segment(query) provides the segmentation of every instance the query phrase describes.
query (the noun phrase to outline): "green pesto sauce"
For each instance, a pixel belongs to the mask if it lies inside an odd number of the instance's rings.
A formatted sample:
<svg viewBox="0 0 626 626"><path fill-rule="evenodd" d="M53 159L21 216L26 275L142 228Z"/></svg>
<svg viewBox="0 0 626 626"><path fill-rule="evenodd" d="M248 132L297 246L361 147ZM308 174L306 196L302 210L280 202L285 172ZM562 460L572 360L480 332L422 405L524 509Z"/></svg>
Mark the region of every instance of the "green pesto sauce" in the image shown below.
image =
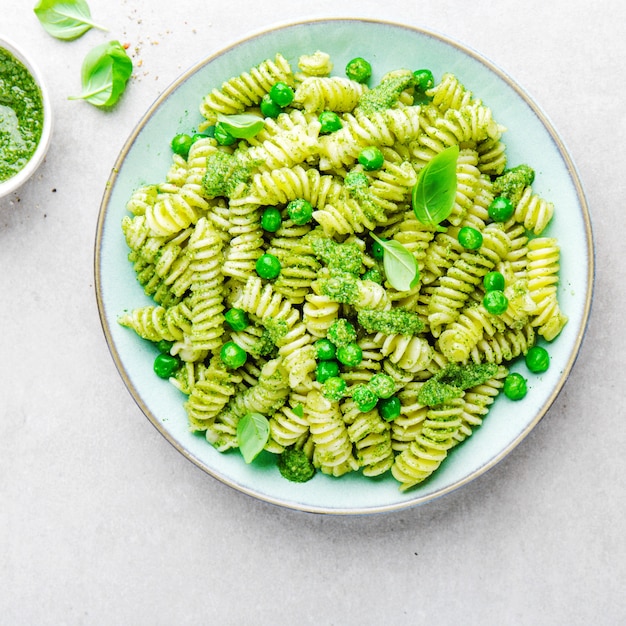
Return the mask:
<svg viewBox="0 0 626 626"><path fill-rule="evenodd" d="M452 363L436 374L423 385L418 394L418 402L425 406L435 406L443 404L454 398L462 395L463 391L484 383L491 379L497 372L499 366L489 363L460 365Z"/></svg>
<svg viewBox="0 0 626 626"><path fill-rule="evenodd" d="M250 177L250 170L248 166L242 164L234 155L221 151L217 151L207 157L207 170L203 180L203 186L205 194L210 198L221 196L231 197L240 186L247 183Z"/></svg>
<svg viewBox="0 0 626 626"><path fill-rule="evenodd" d="M508 198L515 207L521 198L521 197L526 186L531 185L534 180L535 174L533 169L527 165L522 164L508 170L494 180L493 186L494 194Z"/></svg>
<svg viewBox="0 0 626 626"><path fill-rule="evenodd" d="M0 182L7 180L22 170L34 153L40 140L43 127L43 102L41 90L25 66L4 48L0 48Z"/></svg>
<svg viewBox="0 0 626 626"><path fill-rule="evenodd" d="M359 100L357 108L366 115L387 109L396 104L402 92L414 85L415 79L411 71L401 73L392 75L383 80L376 86L362 95Z"/></svg>
<svg viewBox="0 0 626 626"><path fill-rule="evenodd" d="M417 314L401 309L394 309L387 311L363 309L358 314L358 323L369 332L380 332L384 334L416 335L424 329L424 324Z"/></svg>
<svg viewBox="0 0 626 626"><path fill-rule="evenodd" d="M320 281L320 286L322 293L334 301L346 304L355 304L359 298L359 281L353 274L346 272L335 272L328 278Z"/></svg>
<svg viewBox="0 0 626 626"><path fill-rule="evenodd" d="M316 237L311 239L311 245L316 256L320 259L332 270L343 271L352 274L359 274L363 260L361 251L356 243L340 243L328 238Z"/></svg>
<svg viewBox="0 0 626 626"><path fill-rule="evenodd" d="M346 319L340 318L329 327L327 333L327 337L338 349L356 340L356 331L353 325L349 323Z"/></svg>

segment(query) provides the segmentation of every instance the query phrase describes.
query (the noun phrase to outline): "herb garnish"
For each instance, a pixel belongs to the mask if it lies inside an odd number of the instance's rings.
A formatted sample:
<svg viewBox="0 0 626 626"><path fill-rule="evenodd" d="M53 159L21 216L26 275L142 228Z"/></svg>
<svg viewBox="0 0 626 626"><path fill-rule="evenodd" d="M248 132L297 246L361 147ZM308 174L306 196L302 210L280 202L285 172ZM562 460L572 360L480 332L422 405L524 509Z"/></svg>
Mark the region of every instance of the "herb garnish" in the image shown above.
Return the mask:
<svg viewBox="0 0 626 626"><path fill-rule="evenodd" d="M217 121L232 137L242 139L250 139L263 129L265 123L263 118L257 115L251 114L240 114L228 115L218 114Z"/></svg>
<svg viewBox="0 0 626 626"><path fill-rule="evenodd" d="M77 96L70 96L69 99L82 99L98 107L109 107L115 104L125 90L126 84L132 73L133 64L122 45L116 40L97 46L90 51L84 59L81 72L83 92Z"/></svg>
<svg viewBox="0 0 626 626"><path fill-rule="evenodd" d="M91 20L91 13L86 0L40 0L34 8L34 12L43 27L49 34L58 39L67 40L76 39L92 28L97 28L106 32L106 28L97 24Z"/></svg>
<svg viewBox="0 0 626 626"><path fill-rule="evenodd" d="M373 232L369 232L373 239L380 244L383 249L383 265L387 280L393 288L399 291L407 291L416 285L419 279L419 269L415 257L400 242L393 240L385 241L376 236Z"/></svg>
<svg viewBox="0 0 626 626"><path fill-rule="evenodd" d="M263 449L268 441L270 432L269 423L266 417L258 413L249 413L242 417L237 424L237 438L239 447L246 463L251 463Z"/></svg>
<svg viewBox="0 0 626 626"><path fill-rule="evenodd" d="M445 230L439 226L443 220L448 218L454 205L457 187L456 166L459 153L459 145L454 145L445 149L428 162L421 170L412 193L412 203L414 212L418 220L426 225L437 227L437 230Z"/></svg>

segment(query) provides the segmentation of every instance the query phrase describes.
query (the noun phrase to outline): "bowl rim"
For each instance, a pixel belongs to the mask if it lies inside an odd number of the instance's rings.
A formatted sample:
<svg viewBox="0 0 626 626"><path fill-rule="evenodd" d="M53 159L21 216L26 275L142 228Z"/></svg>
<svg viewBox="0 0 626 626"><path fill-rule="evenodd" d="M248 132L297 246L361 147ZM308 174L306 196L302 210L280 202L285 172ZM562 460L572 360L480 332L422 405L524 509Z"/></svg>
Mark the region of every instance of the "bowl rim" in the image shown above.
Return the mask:
<svg viewBox="0 0 626 626"><path fill-rule="evenodd" d="M32 176L42 163L47 153L51 141L53 122L52 109L49 91L42 72L36 62L25 52L23 48L11 39L0 33L0 47L5 49L24 65L39 87L42 95L43 115L44 122L41 135L36 150L22 169L13 176L0 183L0 199L14 192L19 188Z"/></svg>
<svg viewBox="0 0 626 626"><path fill-rule="evenodd" d="M345 516L355 516L396 512L422 505L455 491L473 481L494 467L520 445L551 408L567 381L577 359L588 328L592 305L595 279L595 249L590 211L580 176L568 149L549 118L529 92L496 63L467 44L433 29L395 21L368 17L327 16L281 21L247 33L203 56L174 79L146 109L126 139L113 166L102 197L96 230L94 257L95 292L100 319L107 344L117 370L136 404L159 433L184 457L210 476L239 492L269 504L305 513ZM354 21L365 23L383 25L410 30L420 34L430 36L459 50L482 64L506 83L531 108L554 142L571 177L572 184L581 207L588 261L586 276L587 287L580 322L571 351L563 366L558 382L533 419L513 441L472 473L434 493L390 504L353 508L317 506L297 501L287 501L281 497L260 493L214 471L198 458L159 423L137 393L118 352L107 320L102 291L102 258L101 253L107 210L119 171L142 129L167 98L191 76L219 57L246 42L280 30L311 24Z"/></svg>

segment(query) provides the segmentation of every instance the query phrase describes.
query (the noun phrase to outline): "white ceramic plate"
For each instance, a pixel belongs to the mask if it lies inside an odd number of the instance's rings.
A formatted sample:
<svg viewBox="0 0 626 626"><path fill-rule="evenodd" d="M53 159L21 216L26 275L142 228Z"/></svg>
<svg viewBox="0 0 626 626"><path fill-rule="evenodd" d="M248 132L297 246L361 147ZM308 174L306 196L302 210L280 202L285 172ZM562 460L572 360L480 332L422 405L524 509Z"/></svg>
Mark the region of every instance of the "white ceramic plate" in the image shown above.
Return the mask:
<svg viewBox="0 0 626 626"><path fill-rule="evenodd" d="M158 99L139 122L114 165L104 196L98 223L95 252L97 298L104 332L115 362L131 394L154 426L183 454L203 470L236 489L267 502L303 511L338 514L359 514L390 511L424 503L460 487L488 470L518 445L545 414L563 386L578 354L590 311L594 268L591 226L583 191L571 159L545 114L514 81L499 68L475 52L443 36L409 26L361 19L332 19L283 25L248 37L198 63L175 81ZM514 404L502 395L495 403L480 430L453 451L429 481L403 494L392 476L371 480L354 473L335 480L319 473L306 484L293 484L281 477L273 462L263 455L247 466L238 452L223 454L213 449L203 437L189 433L183 405L184 397L170 384L157 378L152 371L155 349L116 322L122 312L148 303L127 259L128 252L120 226L128 197L138 185L163 181L172 159L168 141L178 132L188 132L201 122L198 106L205 93L279 51L296 67L298 57L321 49L331 54L337 73L356 55L369 59L374 69L372 85L387 71L399 68L430 68L438 79L445 72L453 72L463 84L492 109L496 120L508 128L505 138L510 166L526 162L537 171L533 190L556 204L555 218L546 233L558 237L562 255L559 300L570 321L550 348L551 366L547 373L532 378L527 398Z"/></svg>

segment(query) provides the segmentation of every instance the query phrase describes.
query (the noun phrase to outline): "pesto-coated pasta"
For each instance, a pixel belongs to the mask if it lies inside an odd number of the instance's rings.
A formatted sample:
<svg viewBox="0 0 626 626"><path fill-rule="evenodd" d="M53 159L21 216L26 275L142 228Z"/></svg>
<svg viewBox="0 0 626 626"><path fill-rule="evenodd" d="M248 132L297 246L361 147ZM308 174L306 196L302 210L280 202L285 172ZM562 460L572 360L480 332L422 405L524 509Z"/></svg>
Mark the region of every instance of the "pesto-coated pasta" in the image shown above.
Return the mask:
<svg viewBox="0 0 626 626"><path fill-rule="evenodd" d="M412 70L392 68L378 82L360 83L334 72L334 60L321 49L300 56L296 69L280 52L206 92L199 105L202 121L186 155L174 154L162 182L140 184L129 196L121 228L136 279L152 302L121 313L118 322L175 360L168 380L186 397L183 404L190 430L201 433L218 452L242 447L240 428L250 416L268 422L264 453L278 455L296 451L320 473L336 477L355 471L366 477L391 476L405 492L429 478L446 459L450 450L477 432L502 390L511 365L540 341L554 341L567 322L558 298L561 247L549 230L557 207L532 190L535 172L527 165L508 167L504 127L491 109L450 72L421 94ZM449 212L439 220L414 206L414 196L433 158L455 151ZM486 276L499 272L505 305L494 313ZM293 91L293 101L279 105L271 99L275 83ZM491 211L494 201L510 200L513 213L501 219ZM479 242L470 247L459 233L473 228ZM265 109L269 97L279 110Z"/></svg>

